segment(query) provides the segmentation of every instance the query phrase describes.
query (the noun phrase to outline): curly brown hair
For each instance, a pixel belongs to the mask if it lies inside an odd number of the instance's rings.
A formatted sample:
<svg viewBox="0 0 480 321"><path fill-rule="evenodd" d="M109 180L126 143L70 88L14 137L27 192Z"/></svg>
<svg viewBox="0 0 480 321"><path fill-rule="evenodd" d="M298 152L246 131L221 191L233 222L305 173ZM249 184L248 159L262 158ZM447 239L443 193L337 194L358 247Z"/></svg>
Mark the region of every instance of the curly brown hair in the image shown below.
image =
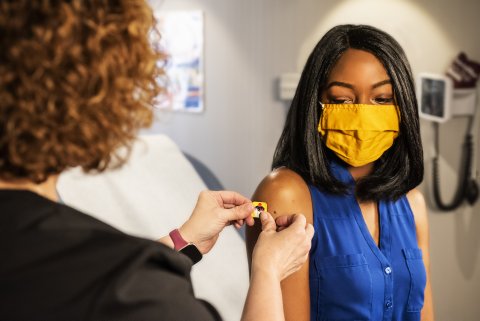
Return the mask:
<svg viewBox="0 0 480 321"><path fill-rule="evenodd" d="M151 10L144 0L91 0L51 1L13 0L0 1L0 179L6 180L25 179L38 183L45 181L50 175L58 174L70 167L82 166L85 171L102 171L108 168L123 165L129 153L119 152L119 147L126 147L128 152L139 129L150 125L152 121L152 104L161 89L155 80L162 72L157 63L162 56L150 44L149 37L154 21Z"/></svg>

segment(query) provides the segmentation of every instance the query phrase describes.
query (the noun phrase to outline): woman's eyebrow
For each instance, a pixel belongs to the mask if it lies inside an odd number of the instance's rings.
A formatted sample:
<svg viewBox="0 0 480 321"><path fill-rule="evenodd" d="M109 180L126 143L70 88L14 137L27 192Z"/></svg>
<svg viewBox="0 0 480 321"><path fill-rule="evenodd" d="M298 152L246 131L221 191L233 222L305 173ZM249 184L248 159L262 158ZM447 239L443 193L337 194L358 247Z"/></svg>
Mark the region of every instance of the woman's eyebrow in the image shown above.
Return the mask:
<svg viewBox="0 0 480 321"><path fill-rule="evenodd" d="M327 89L332 87L335 86L346 87L344 88L354 89L355 87L355 86L349 83L347 83L339 81L333 81L328 84ZM388 79L381 81L372 85L372 89L380 87L384 85L391 84L391 81Z"/></svg>
<svg viewBox="0 0 480 321"><path fill-rule="evenodd" d="M372 89L388 84L391 84L391 81L388 79L381 81L373 85L372 84Z"/></svg>
<svg viewBox="0 0 480 321"><path fill-rule="evenodd" d="M345 87L350 89L354 89L354 86L351 84L343 82L338 81L334 81L330 83L329 83L327 87L327 89L332 87L335 86Z"/></svg>

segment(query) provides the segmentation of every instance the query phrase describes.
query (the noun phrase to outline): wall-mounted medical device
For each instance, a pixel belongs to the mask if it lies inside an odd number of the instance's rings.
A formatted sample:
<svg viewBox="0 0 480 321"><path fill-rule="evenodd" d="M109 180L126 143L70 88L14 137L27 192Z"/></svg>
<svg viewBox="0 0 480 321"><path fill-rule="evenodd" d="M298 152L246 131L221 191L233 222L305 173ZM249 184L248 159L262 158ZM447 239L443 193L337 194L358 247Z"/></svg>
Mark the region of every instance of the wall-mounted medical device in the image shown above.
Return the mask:
<svg viewBox="0 0 480 321"><path fill-rule="evenodd" d="M472 169L474 156L473 143L473 130L476 112L478 108L478 91L476 87L470 88L454 88L454 82L452 78L444 75L427 73L420 73L417 79L417 89L419 113L420 117L433 122L434 136L434 149L435 153L432 166L433 174L433 196L436 207L443 211L451 211L461 206L465 200L471 205L475 203L479 196L479 187L475 177L476 175ZM452 200L448 203L441 198L440 187L439 158L440 152L439 145L439 124L445 123L453 117L463 116L468 118L467 130L462 148L461 163L459 173L459 179L457 187Z"/></svg>
<svg viewBox="0 0 480 321"><path fill-rule="evenodd" d="M463 89L454 89L451 78L441 74L425 73L420 73L417 80L417 89L419 109L419 116L427 120L443 123L456 116L473 116L476 110L477 88Z"/></svg>
<svg viewBox="0 0 480 321"><path fill-rule="evenodd" d="M419 106L419 115L423 118L432 121L443 123L450 119L451 115L452 91L453 87L452 80L446 76L428 73L420 73L417 82L417 92L419 96L418 102Z"/></svg>

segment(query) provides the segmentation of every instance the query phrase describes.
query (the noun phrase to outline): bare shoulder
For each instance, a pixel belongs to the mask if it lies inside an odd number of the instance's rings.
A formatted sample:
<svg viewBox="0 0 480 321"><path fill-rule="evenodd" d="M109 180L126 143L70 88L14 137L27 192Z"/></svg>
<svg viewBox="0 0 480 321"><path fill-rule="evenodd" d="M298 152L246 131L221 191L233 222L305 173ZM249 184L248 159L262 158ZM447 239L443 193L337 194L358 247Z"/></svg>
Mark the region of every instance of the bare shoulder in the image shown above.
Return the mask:
<svg viewBox="0 0 480 321"><path fill-rule="evenodd" d="M413 213L414 218L416 227L417 236L420 243L428 239L428 217L426 204L425 199L422 193L417 189L412 189L406 195Z"/></svg>
<svg viewBox="0 0 480 321"><path fill-rule="evenodd" d="M302 193L309 190L308 189L307 185L301 176L295 172L287 168L283 167L274 170L262 180L258 187L256 192L261 191L275 191L276 193L280 192L284 194L295 194Z"/></svg>
<svg viewBox="0 0 480 321"><path fill-rule="evenodd" d="M309 189L306 183L300 175L290 169L282 167L284 168L275 169L263 179L257 188L252 199L255 200L267 202L268 206L268 210L274 217L286 214L301 213L307 216L307 221L311 215L311 201Z"/></svg>
<svg viewBox="0 0 480 321"><path fill-rule="evenodd" d="M422 193L417 189L412 189L406 194L407 198L416 220L424 218L427 215L425 199Z"/></svg>

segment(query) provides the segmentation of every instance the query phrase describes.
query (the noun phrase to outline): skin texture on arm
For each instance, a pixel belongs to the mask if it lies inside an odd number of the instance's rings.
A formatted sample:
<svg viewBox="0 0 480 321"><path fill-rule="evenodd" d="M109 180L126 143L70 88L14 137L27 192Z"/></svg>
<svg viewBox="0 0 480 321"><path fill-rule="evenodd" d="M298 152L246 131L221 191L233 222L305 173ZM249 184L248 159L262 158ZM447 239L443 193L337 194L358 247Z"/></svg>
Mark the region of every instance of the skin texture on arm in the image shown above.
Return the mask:
<svg viewBox="0 0 480 321"><path fill-rule="evenodd" d="M413 212L415 221L418 245L423 254L423 260L425 265L427 278L424 300L424 306L421 313L421 321L434 321L434 314L433 303L430 279L430 266L429 243L429 235L428 216L424 198L420 191L413 189L406 195Z"/></svg>
<svg viewBox="0 0 480 321"><path fill-rule="evenodd" d="M281 168L275 170L262 181L253 195L253 200L265 202L268 204L268 210L274 218L284 215L295 214L304 214L307 222L312 224L313 218L311 199L309 190L303 179L297 173L285 168ZM309 269L308 260L299 270L281 282L281 287L283 299L283 306L285 314L285 320L290 321L310 321ZM254 227L247 227L246 233L247 251L250 269L252 265L252 252L261 229L260 221L256 220Z"/></svg>

